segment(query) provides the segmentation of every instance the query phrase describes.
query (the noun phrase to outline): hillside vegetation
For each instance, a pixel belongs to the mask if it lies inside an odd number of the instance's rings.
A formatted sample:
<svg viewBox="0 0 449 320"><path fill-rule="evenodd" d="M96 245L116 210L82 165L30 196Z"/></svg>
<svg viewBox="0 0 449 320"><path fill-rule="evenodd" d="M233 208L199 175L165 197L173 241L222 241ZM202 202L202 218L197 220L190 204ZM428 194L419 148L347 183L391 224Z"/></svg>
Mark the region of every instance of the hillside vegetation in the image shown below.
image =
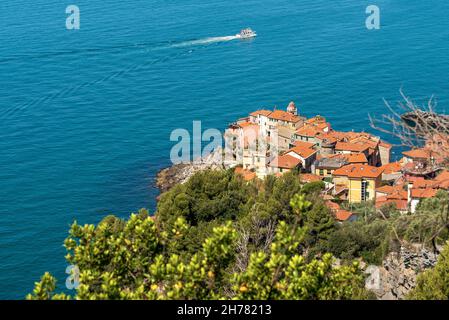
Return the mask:
<svg viewBox="0 0 449 320"><path fill-rule="evenodd" d="M176 186L161 196L154 218L144 209L124 220L110 215L96 226L73 224L64 244L67 250L66 260L80 269L80 284L73 298L63 293L55 293L56 279L47 272L27 299L314 299L365 299L373 296L364 289L365 276L359 266L360 261L379 265L387 253L402 241L419 242L436 249L448 239L448 194L443 192L436 198L423 202L415 215L401 215L393 210L387 210L385 216L379 216L370 202L353 209L359 217L356 222L338 223L319 195L323 183L301 184L297 172L288 173L278 178L270 176L265 179L246 182L231 170L215 171L208 170L196 174L184 184ZM409 296L415 298L447 295L447 281L448 267L445 253L435 269L421 276L415 292Z"/></svg>

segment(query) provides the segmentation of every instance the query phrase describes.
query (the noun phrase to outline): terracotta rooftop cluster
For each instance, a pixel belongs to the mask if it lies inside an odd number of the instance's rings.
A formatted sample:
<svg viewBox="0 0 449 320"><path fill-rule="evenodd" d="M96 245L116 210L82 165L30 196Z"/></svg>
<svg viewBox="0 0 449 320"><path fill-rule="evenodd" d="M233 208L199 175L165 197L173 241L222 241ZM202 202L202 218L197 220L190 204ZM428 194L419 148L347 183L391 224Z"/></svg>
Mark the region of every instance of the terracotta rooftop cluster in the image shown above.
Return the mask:
<svg viewBox="0 0 449 320"><path fill-rule="evenodd" d="M301 117L298 117L298 116L286 111L280 110L276 110L272 111L268 110L258 110L249 114L251 115L249 116L256 116L261 115L267 117L267 118L277 120L290 122L295 123L301 121Z"/></svg>
<svg viewBox="0 0 449 320"><path fill-rule="evenodd" d="M301 158L304 159L310 158L310 157L318 152L315 148L315 144L299 141L295 141L293 144L294 146L280 155L274 158L269 164L271 166L287 169L293 169L301 163Z"/></svg>
<svg viewBox="0 0 449 320"><path fill-rule="evenodd" d="M376 207L379 208L387 204L392 204L399 210L403 212L414 212L416 208L416 204L422 199L435 197L439 189L449 191L449 171L445 170L440 161L436 159L432 156L433 152L426 148L420 148L403 152L404 158L399 161L382 166L383 174L397 174L398 178L394 182L393 186L383 186L376 189L377 196L376 199Z"/></svg>
<svg viewBox="0 0 449 320"><path fill-rule="evenodd" d="M443 170L443 163L449 156L434 147L449 142L443 139L436 140L426 144L423 148L417 148L403 152L403 158L396 162L389 162L392 145L369 133L351 131L347 132L335 131L325 117L318 115L308 119L298 114L296 106L292 101L285 110L258 110L232 124L227 131L231 137L239 137L243 150L234 149L235 159L234 163L242 163L244 167L237 167L235 171L248 181L257 177L262 178L270 174L277 176L294 169L301 171L300 178L303 182L325 181L326 189L322 196L338 221L344 221L352 218L352 213L341 209L339 205L331 200L355 202L374 200L378 209L390 203L402 212L413 211L418 200L434 196L439 189L449 190L449 173ZM277 149L268 149L265 153L258 150L251 150L247 147L252 143L261 141L266 145L277 141Z"/></svg>

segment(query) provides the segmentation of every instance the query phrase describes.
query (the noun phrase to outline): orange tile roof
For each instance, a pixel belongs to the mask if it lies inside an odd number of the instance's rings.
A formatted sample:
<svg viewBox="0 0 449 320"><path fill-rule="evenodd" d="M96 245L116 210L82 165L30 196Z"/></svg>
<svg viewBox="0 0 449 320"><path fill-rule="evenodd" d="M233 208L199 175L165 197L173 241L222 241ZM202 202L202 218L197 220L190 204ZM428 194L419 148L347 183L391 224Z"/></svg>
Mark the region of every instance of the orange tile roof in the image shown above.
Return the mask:
<svg viewBox="0 0 449 320"><path fill-rule="evenodd" d="M338 176L346 176L350 178L375 178L379 177L382 173L382 169L378 167L368 166L370 165L353 164L349 164L338 169L333 172L333 175Z"/></svg>
<svg viewBox="0 0 449 320"><path fill-rule="evenodd" d="M435 196L437 194L438 190L429 188L424 189L412 188L411 191L411 197L414 198L431 198Z"/></svg>
<svg viewBox="0 0 449 320"><path fill-rule="evenodd" d="M291 113L281 110L276 110L274 111L268 115L268 118L272 119L279 120L296 123L297 122L301 120L298 116L296 116Z"/></svg>
<svg viewBox="0 0 449 320"><path fill-rule="evenodd" d="M370 140L374 139L377 141L379 140L372 135L366 132L357 132L351 131L349 132L345 132L346 138L350 140L361 138L365 138Z"/></svg>
<svg viewBox="0 0 449 320"><path fill-rule="evenodd" d="M270 166L273 167L292 169L298 165L301 161L300 159L294 157L287 154L285 154L277 157L272 161L270 162Z"/></svg>
<svg viewBox="0 0 449 320"><path fill-rule="evenodd" d="M338 140L334 135L328 132L322 132L324 133L319 133L316 137L324 142L332 144L333 143L337 142Z"/></svg>
<svg viewBox="0 0 449 320"><path fill-rule="evenodd" d="M408 182L413 183L413 184L418 181L422 181L426 180L422 177L416 176L410 176L405 179L404 180Z"/></svg>
<svg viewBox="0 0 449 320"><path fill-rule="evenodd" d="M403 164L404 163L398 162L394 162L383 165L381 168L382 168L384 173L387 174L398 173L401 171Z"/></svg>
<svg viewBox="0 0 449 320"><path fill-rule="evenodd" d="M378 209L385 205L392 204L396 207L395 208L399 210L404 211L408 210L408 201L405 199L397 200L399 199L387 199L387 197L381 197L376 199L375 207Z"/></svg>
<svg viewBox="0 0 449 320"><path fill-rule="evenodd" d="M335 149L335 150L344 151L358 152L362 152L368 149L370 147L367 145L359 144L343 142L337 142Z"/></svg>
<svg viewBox="0 0 449 320"><path fill-rule="evenodd" d="M349 141L351 143L369 146L371 149L375 149L378 147L379 141L380 140L377 140L372 137L359 136Z"/></svg>
<svg viewBox="0 0 449 320"><path fill-rule="evenodd" d="M449 180L449 171L447 170L445 170L439 174L435 179L437 181L444 181Z"/></svg>
<svg viewBox="0 0 449 320"><path fill-rule="evenodd" d="M315 124L315 126L316 128L322 131L324 131L327 129L329 130L331 127L330 123L324 122L325 123L321 123Z"/></svg>
<svg viewBox="0 0 449 320"><path fill-rule="evenodd" d="M314 143L306 142L298 140L299 141L294 141L293 144L296 148L297 147L310 148L314 148L315 144Z"/></svg>
<svg viewBox="0 0 449 320"><path fill-rule="evenodd" d="M349 219L353 214L350 212L346 210L340 209L335 212L335 216L337 220L341 221L345 221Z"/></svg>
<svg viewBox="0 0 449 320"><path fill-rule="evenodd" d="M307 183L312 182L322 181L322 177L319 176L314 174L306 173L304 173L300 175L300 180Z"/></svg>
<svg viewBox="0 0 449 320"><path fill-rule="evenodd" d="M322 130L320 130L313 126L309 125L304 125L295 132L297 135L309 137L314 137L322 133Z"/></svg>
<svg viewBox="0 0 449 320"><path fill-rule="evenodd" d="M244 127L250 126L257 125L255 124L254 123L245 121L246 122L241 122L236 124L242 128L246 128Z"/></svg>
<svg viewBox="0 0 449 320"><path fill-rule="evenodd" d="M393 192L395 188L392 186L386 185L384 186L383 186L376 188L376 192L382 193L389 194Z"/></svg>
<svg viewBox="0 0 449 320"><path fill-rule="evenodd" d="M343 141L346 137L346 133L332 130L331 128L328 132L320 132L318 136L316 137L319 139L327 141L329 143L334 143L338 141Z"/></svg>
<svg viewBox="0 0 449 320"><path fill-rule="evenodd" d="M350 163L358 163L367 164L368 162L368 161L364 153L352 153L346 156L347 160Z"/></svg>
<svg viewBox="0 0 449 320"><path fill-rule="evenodd" d="M329 201L325 201L325 205L330 209L333 211L339 210L340 209L340 205L339 204L328 200Z"/></svg>
<svg viewBox="0 0 449 320"><path fill-rule="evenodd" d="M336 159L348 160L348 155L344 154L330 154L328 155L323 155L323 158Z"/></svg>
<svg viewBox="0 0 449 320"><path fill-rule="evenodd" d="M248 115L255 117L257 117L259 115L267 117L271 114L271 111L269 110L259 110L252 112Z"/></svg>
<svg viewBox="0 0 449 320"><path fill-rule="evenodd" d="M328 132L329 135L340 141L344 140L347 136L347 133L345 132L335 131L331 130L333 131Z"/></svg>
<svg viewBox="0 0 449 320"><path fill-rule="evenodd" d="M436 177L435 180L438 184L438 186L439 188L449 190L449 171L445 170Z"/></svg>
<svg viewBox="0 0 449 320"><path fill-rule="evenodd" d="M449 190L449 180L446 180L442 181L438 181L438 188L442 189Z"/></svg>
<svg viewBox="0 0 449 320"><path fill-rule="evenodd" d="M309 148L301 146L295 146L287 151L286 153L293 152L305 159L306 159L317 153L317 150L313 149L314 148Z"/></svg>
<svg viewBox="0 0 449 320"><path fill-rule="evenodd" d="M353 214L349 211L342 209L341 208L339 204L333 202L328 200L329 201L325 201L325 205L331 210L337 220L341 221L345 221L349 219Z"/></svg>
<svg viewBox="0 0 449 320"><path fill-rule="evenodd" d="M406 190L401 190L395 189L392 193L388 194L387 197L390 200L395 200L393 199L400 200L405 200L408 198L408 194Z"/></svg>
<svg viewBox="0 0 449 320"><path fill-rule="evenodd" d="M309 124L322 123L326 123L326 118L319 115L317 115L313 117L306 120L307 123Z"/></svg>
<svg viewBox="0 0 449 320"><path fill-rule="evenodd" d="M395 200L393 199L400 200L407 200L408 196L407 192L408 191L404 190L404 186L402 183L401 185L389 186L384 186L377 188L376 187L376 192L383 193L387 195L385 197L389 200Z"/></svg>
<svg viewBox="0 0 449 320"><path fill-rule="evenodd" d="M236 167L234 171L235 173L236 174L241 175L245 181L249 181L254 179L256 177L256 173L249 170L247 170L241 167Z"/></svg>
<svg viewBox="0 0 449 320"><path fill-rule="evenodd" d="M414 179L416 180L412 181L413 185L413 188L418 188L423 189L428 188L432 188L438 183L434 180L426 180L423 178L421 179Z"/></svg>
<svg viewBox="0 0 449 320"><path fill-rule="evenodd" d="M430 159L431 156L429 150L424 149L420 148L421 149L416 149L403 152L403 154L407 157L414 159Z"/></svg>
<svg viewBox="0 0 449 320"><path fill-rule="evenodd" d="M422 188L443 189L449 190L449 171L446 171L446 170L441 173L435 178L431 180L419 179L415 179L413 182L413 188Z"/></svg>

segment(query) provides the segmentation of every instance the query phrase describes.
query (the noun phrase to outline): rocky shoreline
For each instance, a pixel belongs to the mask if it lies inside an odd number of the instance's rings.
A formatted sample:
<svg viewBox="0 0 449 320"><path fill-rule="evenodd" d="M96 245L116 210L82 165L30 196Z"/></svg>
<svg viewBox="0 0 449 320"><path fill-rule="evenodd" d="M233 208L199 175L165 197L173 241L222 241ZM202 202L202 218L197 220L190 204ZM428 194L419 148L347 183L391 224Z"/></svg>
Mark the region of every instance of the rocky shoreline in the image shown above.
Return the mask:
<svg viewBox="0 0 449 320"><path fill-rule="evenodd" d="M161 193L163 193L169 190L176 185L185 183L188 179L196 173L205 170L209 169L214 170L223 170L227 169L222 160L222 155L223 151L222 148L218 148L206 157L197 159L189 163L182 163L173 165L158 172L156 180L156 186L160 189Z"/></svg>

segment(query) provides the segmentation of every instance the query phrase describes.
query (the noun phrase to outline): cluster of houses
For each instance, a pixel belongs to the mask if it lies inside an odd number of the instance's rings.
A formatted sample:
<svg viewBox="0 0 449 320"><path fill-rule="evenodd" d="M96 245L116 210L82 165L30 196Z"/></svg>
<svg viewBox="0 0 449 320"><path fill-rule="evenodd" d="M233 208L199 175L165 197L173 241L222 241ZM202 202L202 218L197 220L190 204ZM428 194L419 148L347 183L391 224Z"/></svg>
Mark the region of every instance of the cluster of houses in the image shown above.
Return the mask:
<svg viewBox="0 0 449 320"><path fill-rule="evenodd" d="M230 125L225 132L226 166L233 167L248 180L273 174L278 176L295 169L301 172L300 176L305 182L316 181L324 181L326 187L322 195L339 221L355 219L351 212L341 209L339 203L345 202L356 203L375 200L377 209L389 204L402 212L415 212L417 205L422 198L434 197L439 190L449 190L449 171L445 170L443 164L445 157L435 152L434 143L441 143L441 139L422 148L403 152L403 158L396 162L389 162L392 146L378 137L365 132L344 132L333 130L330 124L322 115L307 119L299 114L295 104L291 101L286 110L258 110Z"/></svg>

